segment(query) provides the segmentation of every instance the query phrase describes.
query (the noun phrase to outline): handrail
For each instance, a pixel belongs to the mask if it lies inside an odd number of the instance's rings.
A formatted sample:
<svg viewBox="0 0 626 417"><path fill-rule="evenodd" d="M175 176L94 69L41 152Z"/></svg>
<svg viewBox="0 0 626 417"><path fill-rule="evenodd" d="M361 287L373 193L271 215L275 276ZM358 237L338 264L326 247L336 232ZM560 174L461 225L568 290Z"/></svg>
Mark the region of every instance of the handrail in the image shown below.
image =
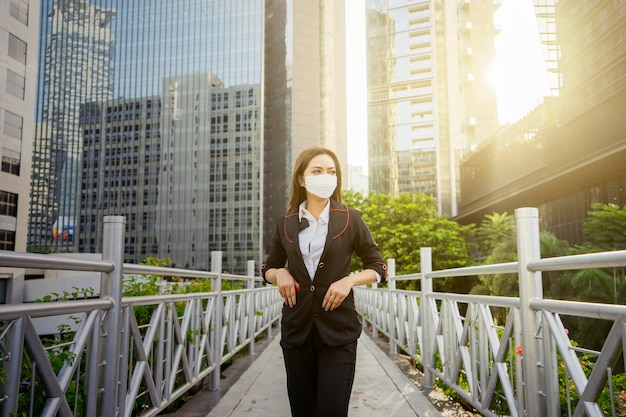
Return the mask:
<svg viewBox="0 0 626 417"><path fill-rule="evenodd" d="M212 279L217 277L217 274L206 271L164 267L145 265L140 265L125 263L123 265L123 270L125 274L153 275L172 276L177 276L191 278L208 278Z"/></svg>
<svg viewBox="0 0 626 417"><path fill-rule="evenodd" d="M545 272L549 271L576 270L585 269L590 267L599 268L622 266L626 265L626 250L620 250L618 251L604 252L564 256L559 257L542 259L528 262L527 267L529 270L534 272L541 271Z"/></svg>
<svg viewBox="0 0 626 417"><path fill-rule="evenodd" d="M508 263L484 265L449 269L429 272L424 274L430 278L443 278L454 277L473 276L494 274L513 273L518 273L518 262L508 262Z"/></svg>
<svg viewBox="0 0 626 417"><path fill-rule="evenodd" d="M0 320L12 320L26 315L30 317L42 317L58 315L66 315L75 313L91 311L110 308L112 305L112 301L103 299L101 300L88 300L60 301L52 303L33 303L9 305L4 305L0 307Z"/></svg>
<svg viewBox="0 0 626 417"><path fill-rule="evenodd" d="M604 416L600 404L603 390L609 393L613 415L618 414L617 405L622 399L620 390L611 379L625 370L615 366L621 352L626 351L626 305L594 303L543 299L541 271L556 271L619 267L626 267L626 250L541 259L537 209L523 208L515 211L518 241L518 261L505 263L432 271L431 248L420 248L422 272L395 276L395 260L389 260L390 272L387 289L376 286L355 288L355 301L365 327L371 327L374 334L383 334L389 339L390 353L396 353L399 348L412 357L423 368L425 387L431 387L437 379L486 416L508 415L513 416ZM434 292L432 284L433 279L455 277L459 278L494 274L516 274L519 282L519 297L501 297ZM601 352L579 346L569 339L569 332L561 321L560 315L611 321L613 325ZM421 291L396 290L397 282L420 280ZM597 355L594 360L597 366L590 372L576 354ZM566 409L561 409L560 398L563 378L574 386L567 385ZM507 314L502 323L494 315L494 306Z"/></svg>
<svg viewBox="0 0 626 417"><path fill-rule="evenodd" d="M0 360L5 364L0 370L0 417L15 415L67 416L134 415L155 416L204 379L210 376L212 390L219 389L221 366L242 350L254 355L255 339L266 333L269 338L281 314L282 300L274 288L254 285L264 280L255 275L254 261L248 261L247 275L221 274L222 252L211 252L212 271L203 271L121 263L124 235L124 218L117 216L106 216L104 225L103 260L86 260L66 256L0 251L0 267L101 272L100 298L34 303L0 305ZM211 280L211 292L131 297L121 297L123 275L176 276ZM54 338L40 336L37 329L43 321L51 319L61 323L59 328L51 328ZM221 287L224 280L247 282L245 288L223 291Z"/></svg>
<svg viewBox="0 0 626 417"><path fill-rule="evenodd" d="M5 383L0 390L0 417L21 412L16 402L25 387L41 386L49 397L40 415L84 415L89 417L103 414L106 406L98 398L111 398L118 415L155 415L209 375L212 389L219 389L220 365L245 348L254 353L254 339L264 332L271 333L281 313L282 300L274 289L254 285L263 279L255 275L254 262L249 262L247 276L221 273L221 252L213 252L211 272L121 263L110 251L124 246L122 220L113 216L106 219L111 229L106 237L109 250L102 261L80 259L63 256L0 251L0 266L98 272L102 273L103 295L96 299L0 306L0 357L5 363ZM355 303L365 325L390 339L390 353L402 349L423 367L425 386L432 386L437 378L484 415L537 416L584 415L601 417L600 398L603 391L616 392L611 379L619 369L613 367L626 339L626 305L543 299L541 272L626 266L626 250L540 259L539 250L538 215L535 208L517 210L518 262L432 271L431 248L421 248L422 271L396 277L394 260L389 260L389 288L355 287ZM121 285L122 274L176 276L211 280L211 292L118 298L110 295ZM459 278L497 274L517 274L520 285L520 298L435 292L431 283L434 279L454 277ZM614 325L601 351L574 345L561 319L561 315L610 321ZM68 316L71 329L61 333L73 337L45 347L36 331L37 320L53 317ZM559 401L562 373L573 383L567 402L568 411L561 410ZM593 355L597 364L592 373L583 368L576 354ZM395 283L420 279L421 291L398 290ZM222 280L244 281L245 289L221 291ZM47 352L68 355L61 369L53 368ZM83 406L76 407L75 396L69 388L72 384L84 393ZM110 367L118 364L113 381L101 371ZM506 313L501 323L492 312L495 307ZM106 327L114 316L118 327ZM110 343L121 347L111 355ZM137 401L145 401L140 410L135 408ZM23 366L34 371L26 376ZM114 328L119 338L111 338Z"/></svg>
<svg viewBox="0 0 626 417"><path fill-rule="evenodd" d="M12 251L0 250L0 258L2 262L0 266L4 267L27 268L36 268L56 270L70 270L81 271L104 272L113 272L114 266L111 262L105 261L88 260L61 256L53 256L41 254L16 252Z"/></svg>

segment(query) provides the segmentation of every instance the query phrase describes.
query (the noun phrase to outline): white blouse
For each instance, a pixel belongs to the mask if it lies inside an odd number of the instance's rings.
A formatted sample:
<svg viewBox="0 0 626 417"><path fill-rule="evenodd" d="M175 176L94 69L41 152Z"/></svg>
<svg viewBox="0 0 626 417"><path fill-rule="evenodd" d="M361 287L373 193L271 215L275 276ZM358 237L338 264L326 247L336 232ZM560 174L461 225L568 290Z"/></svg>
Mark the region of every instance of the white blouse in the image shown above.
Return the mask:
<svg viewBox="0 0 626 417"><path fill-rule="evenodd" d="M303 218L308 222L308 226L302 228L299 234L299 244L303 259L311 280L313 280L321 257L325 246L326 239L328 232L328 227L330 208L330 200L317 220L306 208L306 200L299 205L299 218L302 225Z"/></svg>

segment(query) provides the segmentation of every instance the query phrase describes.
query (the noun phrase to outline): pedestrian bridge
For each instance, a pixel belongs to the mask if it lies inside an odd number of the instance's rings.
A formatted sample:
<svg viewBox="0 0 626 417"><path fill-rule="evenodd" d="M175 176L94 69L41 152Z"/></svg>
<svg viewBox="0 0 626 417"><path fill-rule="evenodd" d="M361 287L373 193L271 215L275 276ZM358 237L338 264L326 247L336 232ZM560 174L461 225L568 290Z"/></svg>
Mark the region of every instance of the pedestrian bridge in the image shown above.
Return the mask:
<svg viewBox="0 0 626 417"><path fill-rule="evenodd" d="M66 271L90 271L102 274L99 298L0 306L0 338L1 378L0 416L154 416L168 412L205 380L209 392L219 392L224 364L256 357L255 346L267 339L267 347L214 407L211 415L250 415L264 397L272 415L289 415L285 394L272 391L284 376L276 334L282 302L275 289L264 285L250 261L246 277L221 273L221 252L213 252L210 272L123 264L124 218L114 216L105 217L102 261L89 261L65 257L0 251L0 267L35 268ZM360 339L352 415L409 415L438 415L426 397L387 361L374 342L380 336L389 342L389 353L401 352L410 357L423 373L423 389L443 385L465 403L487 416L588 416L623 415L626 406L623 346L626 342L626 306L545 299L542 293L542 272L596 268L623 268L626 264L626 251L619 251L541 259L537 209L525 208L516 210L518 261L509 263L433 271L430 248L420 249L421 272L397 277L392 259L387 288L355 287L357 309L367 330ZM496 297L434 292L432 280L489 274L517 274L520 297ZM123 297L123 277L143 279L157 275L211 280L211 291L174 293L139 297ZM560 317L571 316L609 321L613 325L601 350L597 351L575 344ZM67 321L52 335L42 336L37 321L47 317L62 317ZM399 280L420 280L421 291L396 290ZM243 283L236 290L222 290L224 281ZM505 312L503 324L494 319L494 311ZM382 397L372 396L384 385Z"/></svg>
<svg viewBox="0 0 626 417"><path fill-rule="evenodd" d="M225 370L226 377L220 383L225 386L218 391L205 390L196 394L179 409L165 416L170 417L223 417L228 416L265 417L269 416L290 417L282 350L279 345L280 335L269 337L268 345L259 354L235 364ZM438 417L442 415L424 393L416 386L372 339L368 334L364 332L358 343L356 374L348 413L352 417L406 417L421 416ZM458 416L456 406L450 415ZM442 395L432 397L437 401L441 401ZM234 381L234 385L229 386L230 380Z"/></svg>

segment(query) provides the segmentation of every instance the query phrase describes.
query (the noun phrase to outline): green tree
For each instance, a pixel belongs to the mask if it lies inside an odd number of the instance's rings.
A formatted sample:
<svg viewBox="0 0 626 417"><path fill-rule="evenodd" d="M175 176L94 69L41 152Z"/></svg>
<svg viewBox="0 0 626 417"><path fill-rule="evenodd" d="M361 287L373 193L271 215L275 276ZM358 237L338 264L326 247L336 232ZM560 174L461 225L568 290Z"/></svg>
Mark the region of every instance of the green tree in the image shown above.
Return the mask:
<svg viewBox="0 0 626 417"><path fill-rule="evenodd" d="M626 249L626 204L621 208L617 205L613 204L593 203L586 219L583 225L583 230L589 249L596 251L606 251Z"/></svg>
<svg viewBox="0 0 626 417"><path fill-rule="evenodd" d="M626 249L626 206L620 207L614 204L593 203L583 226L583 232L587 243L583 246L575 247L576 253L588 253ZM565 292L565 297L569 299L588 302L610 303L621 304L626 297L626 280L623 268L593 268L580 270L573 274L569 287L569 293ZM612 323L602 320L597 320L579 317L569 317L564 320L570 331L584 346L596 349L601 348Z"/></svg>
<svg viewBox="0 0 626 417"><path fill-rule="evenodd" d="M480 276L480 280L485 287L489 290L489 294L495 296L506 296L519 297L519 283L517 274L494 274ZM558 239L555 235L549 232L543 231L540 234L540 252L542 258L547 258L568 255L570 252L570 247L567 241ZM504 241L494 248L491 254L486 260L485 264L496 264L501 263L514 262L518 260L517 249L517 243L515 237L511 236L508 240ZM567 285L569 273L564 276L558 272L547 272L542 274L542 279L544 286L544 292L551 294L559 288ZM557 289L553 290L551 286L556 286Z"/></svg>
<svg viewBox="0 0 626 417"><path fill-rule="evenodd" d="M355 192L349 191L344 194L345 203L359 210L379 246L384 259L394 258L396 262L396 275L412 274L420 270L420 247L432 247L433 269L438 270L466 266L471 264L469 238L472 234L472 226L463 226L437 214L437 205L434 199L424 194L402 194L395 198L388 195L371 192L366 196ZM437 291L453 290L457 292L468 292L474 283L464 279L460 286L458 278L456 281L438 279L435 283ZM406 289L419 289L419 281L410 281L398 284ZM356 271L362 267L359 261L355 259L353 267Z"/></svg>
<svg viewBox="0 0 626 417"><path fill-rule="evenodd" d="M515 223L514 218L510 216L507 212L501 213L494 212L492 215L487 214L476 231L476 235L479 244L479 248L483 254L489 254L500 244L508 241L515 236Z"/></svg>
<svg viewBox="0 0 626 417"><path fill-rule="evenodd" d="M626 249L626 205L621 208L614 204L593 203L583 226L583 231L587 244L581 247L576 248L578 252L585 253ZM579 271L576 275L572 286L575 290L575 299L582 301L617 303L626 297L626 280L623 268L605 268L601 269L588 269Z"/></svg>
<svg viewBox="0 0 626 417"><path fill-rule="evenodd" d="M476 294L498 296L519 297L519 280L517 272L512 274L494 274L478 276L481 284L473 288L471 293ZM540 235L540 253L542 258L569 255L570 247L568 242L557 238L552 233L543 231ZM485 264L495 264L513 262L518 260L516 236L511 236L508 240L504 241L494 248L491 254L486 260ZM555 272L543 272L542 279L544 290L544 294L556 292L568 287L570 272L553 271ZM500 323L504 323L506 313L505 309L494 308L493 312L495 320Z"/></svg>

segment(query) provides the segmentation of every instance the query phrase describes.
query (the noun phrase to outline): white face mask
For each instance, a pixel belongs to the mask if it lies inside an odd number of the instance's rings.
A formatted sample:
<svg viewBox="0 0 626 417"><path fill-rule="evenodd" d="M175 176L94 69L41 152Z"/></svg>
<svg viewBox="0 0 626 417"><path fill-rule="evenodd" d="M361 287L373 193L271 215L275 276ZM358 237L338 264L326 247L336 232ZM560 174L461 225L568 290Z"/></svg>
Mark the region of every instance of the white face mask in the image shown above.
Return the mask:
<svg viewBox="0 0 626 417"><path fill-rule="evenodd" d="M337 178L335 175L325 174L318 175L304 176L306 189L311 193L319 197L324 199L328 198L332 195L336 188L337 184Z"/></svg>

